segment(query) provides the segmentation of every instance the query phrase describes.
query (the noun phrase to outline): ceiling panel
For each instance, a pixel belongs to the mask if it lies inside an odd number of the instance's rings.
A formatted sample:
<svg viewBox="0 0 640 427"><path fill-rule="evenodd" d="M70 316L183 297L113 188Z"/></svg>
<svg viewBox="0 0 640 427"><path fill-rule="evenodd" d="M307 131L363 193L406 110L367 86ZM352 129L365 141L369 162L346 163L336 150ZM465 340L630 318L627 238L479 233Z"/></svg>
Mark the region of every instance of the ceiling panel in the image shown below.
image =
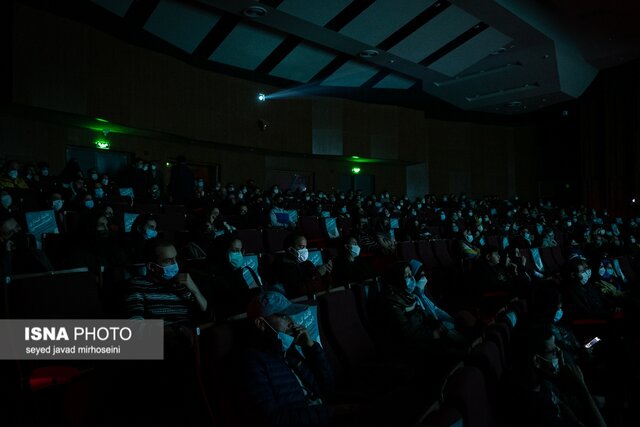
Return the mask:
<svg viewBox="0 0 640 427"><path fill-rule="evenodd" d="M419 62L461 34L468 30L479 22L477 18L452 5L446 9L395 46L389 50L389 52L414 62Z"/></svg>
<svg viewBox="0 0 640 427"><path fill-rule="evenodd" d="M305 20L320 26L323 26L344 9L348 5L353 1L351 0L285 0L278 6L278 10Z"/></svg>
<svg viewBox="0 0 640 427"><path fill-rule="evenodd" d="M302 43L292 51L271 71L271 75L301 82L307 82L335 58L336 55L323 49L318 48L304 43Z"/></svg>
<svg viewBox="0 0 640 427"><path fill-rule="evenodd" d="M391 74L383 79L372 87L380 89L407 89L414 85L416 81L412 79L406 78L402 76L394 74Z"/></svg>
<svg viewBox="0 0 640 427"><path fill-rule="evenodd" d="M412 0L407 0L402 2L402 7L398 7L397 1L393 0L378 0L353 20L340 31L342 34L371 45L377 45L388 37L434 3L436 1Z"/></svg>
<svg viewBox="0 0 640 427"><path fill-rule="evenodd" d="M190 53L192 53L205 36L206 36L220 18L218 15L172 1L163 0L158 5L144 26L144 29L176 46Z"/></svg>
<svg viewBox="0 0 640 427"><path fill-rule="evenodd" d="M476 36L429 66L429 68L449 76L453 76L458 74L507 44L513 40L511 38L492 28L488 28Z"/></svg>
<svg viewBox="0 0 640 427"><path fill-rule="evenodd" d="M92 0L92 2L104 8L121 17L124 17L131 4L134 0Z"/></svg>
<svg viewBox="0 0 640 427"><path fill-rule="evenodd" d="M376 74L379 70L378 68L355 61L349 61L321 83L322 85L331 86L341 86L356 87L360 86Z"/></svg>
<svg viewBox="0 0 640 427"><path fill-rule="evenodd" d="M284 35L280 34L258 27L240 23L234 29L208 59L245 69L254 70L284 39Z"/></svg>

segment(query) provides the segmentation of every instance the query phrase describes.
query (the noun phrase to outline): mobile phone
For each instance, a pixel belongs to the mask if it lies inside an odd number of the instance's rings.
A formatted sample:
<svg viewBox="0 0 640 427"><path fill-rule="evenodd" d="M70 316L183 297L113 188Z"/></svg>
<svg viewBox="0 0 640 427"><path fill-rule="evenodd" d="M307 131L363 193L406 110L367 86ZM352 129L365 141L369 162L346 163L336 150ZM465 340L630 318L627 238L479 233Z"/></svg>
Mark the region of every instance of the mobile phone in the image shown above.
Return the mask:
<svg viewBox="0 0 640 427"><path fill-rule="evenodd" d="M588 349L595 345L597 343L601 341L601 340L598 336L594 337L594 338L584 345L584 347Z"/></svg>

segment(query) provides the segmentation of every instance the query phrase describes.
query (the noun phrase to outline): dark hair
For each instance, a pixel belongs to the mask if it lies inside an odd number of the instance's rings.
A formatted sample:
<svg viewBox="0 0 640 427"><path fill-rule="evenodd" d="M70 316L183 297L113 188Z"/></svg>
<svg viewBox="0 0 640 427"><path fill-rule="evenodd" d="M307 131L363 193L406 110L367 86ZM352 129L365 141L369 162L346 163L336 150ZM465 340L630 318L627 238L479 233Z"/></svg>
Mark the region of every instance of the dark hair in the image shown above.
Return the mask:
<svg viewBox="0 0 640 427"><path fill-rule="evenodd" d="M494 245L493 245L490 244L486 245L481 248L481 255L483 258L495 252L500 252L499 248L498 247Z"/></svg>
<svg viewBox="0 0 640 427"><path fill-rule="evenodd" d="M295 245L296 241L301 238L306 238L303 234L295 232L286 236L286 237L283 242L283 246L285 250L287 250Z"/></svg>
<svg viewBox="0 0 640 427"><path fill-rule="evenodd" d="M145 256L145 261L150 262L155 262L157 258L156 252L158 248L162 248L167 247L174 246L174 244L167 240L155 239L151 243L147 245Z"/></svg>
<svg viewBox="0 0 640 427"><path fill-rule="evenodd" d="M530 307L532 314L540 316L543 319L550 321L554 316L558 306L562 301L560 292L551 286L542 284L535 289L532 295Z"/></svg>
<svg viewBox="0 0 640 427"><path fill-rule="evenodd" d="M404 279L405 269L409 266L408 262L404 261L397 261L390 265L384 272L383 277L383 281L386 286L391 289L400 287L405 285Z"/></svg>
<svg viewBox="0 0 640 427"><path fill-rule="evenodd" d="M156 221L156 218L151 214L141 214L137 216L132 225L131 230L134 233L141 233L138 231L138 227L142 228L148 221L152 220Z"/></svg>

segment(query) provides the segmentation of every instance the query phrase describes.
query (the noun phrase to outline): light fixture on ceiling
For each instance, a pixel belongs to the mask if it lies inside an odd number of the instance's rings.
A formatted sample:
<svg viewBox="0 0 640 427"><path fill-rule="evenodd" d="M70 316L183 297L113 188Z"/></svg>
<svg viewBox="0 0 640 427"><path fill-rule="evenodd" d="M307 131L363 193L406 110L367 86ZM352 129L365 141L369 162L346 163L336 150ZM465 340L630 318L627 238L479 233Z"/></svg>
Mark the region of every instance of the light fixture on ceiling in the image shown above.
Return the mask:
<svg viewBox="0 0 640 427"><path fill-rule="evenodd" d="M371 58L377 56L379 53L380 52L374 49L365 49L359 53L359 56L363 58Z"/></svg>
<svg viewBox="0 0 640 427"><path fill-rule="evenodd" d="M483 77L496 73L515 69L515 67L522 67L522 63L518 62L501 65L502 66L497 67L488 69L481 70L474 73L457 76L451 79L432 83L437 87L441 87L462 82L473 79Z"/></svg>
<svg viewBox="0 0 640 427"><path fill-rule="evenodd" d="M490 53L491 56L496 56L504 53L508 50L504 47L502 47Z"/></svg>
<svg viewBox="0 0 640 427"><path fill-rule="evenodd" d="M501 97L515 93L525 91L535 90L541 87L538 82L533 82L535 83L526 84L516 87L502 89L495 91L487 93L477 94L470 96L465 96L465 99L469 102L475 102L492 98L497 97Z"/></svg>
<svg viewBox="0 0 640 427"><path fill-rule="evenodd" d="M265 102L267 98L266 94L262 93L258 93L257 98L258 101L261 102Z"/></svg>
<svg viewBox="0 0 640 427"><path fill-rule="evenodd" d="M243 10L243 15L249 18L255 19L256 18L260 18L266 15L267 11L264 7L260 6L254 5L248 7Z"/></svg>
<svg viewBox="0 0 640 427"><path fill-rule="evenodd" d="M520 101L511 101L505 104L506 107L514 108L523 106L522 105L522 102Z"/></svg>

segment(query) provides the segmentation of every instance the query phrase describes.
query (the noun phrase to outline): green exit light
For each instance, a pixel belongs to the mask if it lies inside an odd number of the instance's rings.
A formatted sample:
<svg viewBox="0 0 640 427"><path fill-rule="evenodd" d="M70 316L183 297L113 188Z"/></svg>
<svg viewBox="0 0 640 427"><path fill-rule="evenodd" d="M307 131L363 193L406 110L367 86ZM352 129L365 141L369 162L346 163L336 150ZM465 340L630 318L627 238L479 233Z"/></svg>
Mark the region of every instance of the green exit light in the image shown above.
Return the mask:
<svg viewBox="0 0 640 427"><path fill-rule="evenodd" d="M355 174L359 174L361 170L359 167L355 167L351 169L352 173Z"/></svg>
<svg viewBox="0 0 640 427"><path fill-rule="evenodd" d="M109 150L110 148L110 143L108 140L100 138L102 139L96 139L95 144L96 148L105 150Z"/></svg>

